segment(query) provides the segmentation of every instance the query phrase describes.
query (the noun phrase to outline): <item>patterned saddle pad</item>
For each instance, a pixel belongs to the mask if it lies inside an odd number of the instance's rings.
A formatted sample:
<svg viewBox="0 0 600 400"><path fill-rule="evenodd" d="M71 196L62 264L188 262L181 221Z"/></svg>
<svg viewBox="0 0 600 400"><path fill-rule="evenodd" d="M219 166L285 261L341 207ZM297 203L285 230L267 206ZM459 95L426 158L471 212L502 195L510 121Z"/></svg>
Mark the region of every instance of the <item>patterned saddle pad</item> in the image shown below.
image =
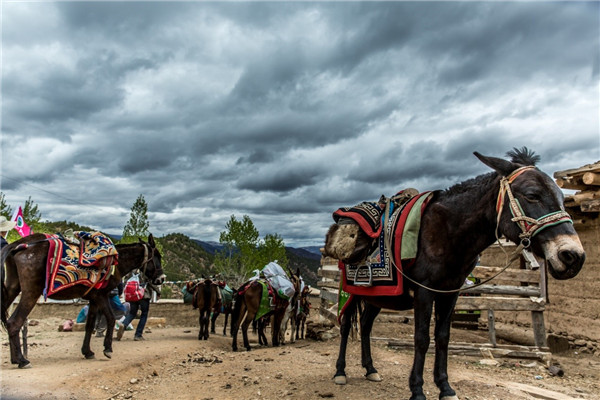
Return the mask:
<svg viewBox="0 0 600 400"><path fill-rule="evenodd" d="M44 292L45 299L61 290L80 284L90 287L101 288L107 284L107 279L114 273L114 267L117 263L118 254L114 245L110 239L98 232L86 232L74 232L74 238L67 239L60 234L46 235L50 246L47 260L46 281Z"/></svg>
<svg viewBox="0 0 600 400"><path fill-rule="evenodd" d="M394 296L403 294L403 280L400 270L411 265L416 257L421 216L433 194L432 192L424 192L413 197L400 207L393 210L386 224L382 222L386 216L382 215L380 225L370 233L378 232L378 247L363 263L352 265L347 265L340 261L338 265L342 272L342 290L348 293L359 295L382 296ZM354 219L351 213L346 213L346 217ZM385 246L387 239L389 247ZM385 224L386 229L382 229ZM359 214L358 219L362 218Z"/></svg>

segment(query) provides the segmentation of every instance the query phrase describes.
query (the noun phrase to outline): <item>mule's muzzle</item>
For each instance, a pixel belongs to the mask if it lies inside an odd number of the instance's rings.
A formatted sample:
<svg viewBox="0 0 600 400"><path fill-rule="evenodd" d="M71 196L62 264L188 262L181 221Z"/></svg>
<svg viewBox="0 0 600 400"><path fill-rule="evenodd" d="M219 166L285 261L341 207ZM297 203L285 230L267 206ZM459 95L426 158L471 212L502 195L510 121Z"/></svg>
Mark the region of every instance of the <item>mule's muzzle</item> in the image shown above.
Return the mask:
<svg viewBox="0 0 600 400"><path fill-rule="evenodd" d="M553 278L560 280L570 279L576 276L582 268L586 258L586 255L578 236L575 234L560 234L540 244L543 252L543 257L546 258L548 270Z"/></svg>
<svg viewBox="0 0 600 400"><path fill-rule="evenodd" d="M166 278L166 276L165 274L161 274L158 278L154 279L154 282L152 282L156 285L161 285L165 282Z"/></svg>
<svg viewBox="0 0 600 400"><path fill-rule="evenodd" d="M551 261L549 271L553 278L560 280L570 279L576 276L582 268L586 257L585 252L580 252L569 249L567 250L562 250L558 252L558 258L564 269L555 268Z"/></svg>

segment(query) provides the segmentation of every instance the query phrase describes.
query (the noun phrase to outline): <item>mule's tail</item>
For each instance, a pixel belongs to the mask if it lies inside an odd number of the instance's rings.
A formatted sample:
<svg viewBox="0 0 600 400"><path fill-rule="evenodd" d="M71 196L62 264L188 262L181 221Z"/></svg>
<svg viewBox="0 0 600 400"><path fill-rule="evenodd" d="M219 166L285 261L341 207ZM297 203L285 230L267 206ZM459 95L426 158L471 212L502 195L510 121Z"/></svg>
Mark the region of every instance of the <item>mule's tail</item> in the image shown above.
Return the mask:
<svg viewBox="0 0 600 400"><path fill-rule="evenodd" d="M10 244L2 248L0 255L0 275L1 287L0 310L0 318L1 322L5 329L7 324L8 314L8 309L10 305L8 302L8 290L5 281L5 270L4 266L7 258L12 251L14 246Z"/></svg>

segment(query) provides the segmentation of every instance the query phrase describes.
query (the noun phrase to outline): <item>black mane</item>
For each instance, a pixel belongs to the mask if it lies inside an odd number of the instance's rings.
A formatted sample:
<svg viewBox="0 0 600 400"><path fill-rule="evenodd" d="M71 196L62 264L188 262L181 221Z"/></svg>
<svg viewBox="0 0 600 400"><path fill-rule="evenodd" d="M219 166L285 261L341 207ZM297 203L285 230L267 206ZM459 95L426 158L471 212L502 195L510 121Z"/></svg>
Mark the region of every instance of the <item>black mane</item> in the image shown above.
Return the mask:
<svg viewBox="0 0 600 400"><path fill-rule="evenodd" d="M540 161L541 157L531 150L524 146L521 149L514 148L506 153L506 157L511 157L511 162L523 165L529 165L534 166Z"/></svg>
<svg viewBox="0 0 600 400"><path fill-rule="evenodd" d="M489 189L489 185L497 176L497 172L492 172L486 174L475 177L454 185L440 193L443 197L452 197L460 195L464 193L468 193L472 196L475 192L475 197L482 197Z"/></svg>

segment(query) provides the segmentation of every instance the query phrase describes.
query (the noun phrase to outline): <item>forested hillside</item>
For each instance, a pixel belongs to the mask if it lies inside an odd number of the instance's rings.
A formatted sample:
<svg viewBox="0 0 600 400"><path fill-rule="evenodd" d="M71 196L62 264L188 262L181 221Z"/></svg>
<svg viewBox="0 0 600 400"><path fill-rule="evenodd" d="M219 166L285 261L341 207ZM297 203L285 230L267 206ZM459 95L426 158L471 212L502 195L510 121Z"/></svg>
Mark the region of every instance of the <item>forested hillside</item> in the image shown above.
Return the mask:
<svg viewBox="0 0 600 400"><path fill-rule="evenodd" d="M320 265L320 257L305 250L287 247L286 248L286 253L289 263L289 269L295 272L299 267L300 269L301 275L305 283L314 287L315 287L318 280L317 271Z"/></svg>
<svg viewBox="0 0 600 400"><path fill-rule="evenodd" d="M176 233L172 233L157 239L162 249L162 253L163 267L168 281L180 281L189 280L203 276L209 276L211 273L210 268L214 260L214 256L210 254L197 243L184 234Z"/></svg>

